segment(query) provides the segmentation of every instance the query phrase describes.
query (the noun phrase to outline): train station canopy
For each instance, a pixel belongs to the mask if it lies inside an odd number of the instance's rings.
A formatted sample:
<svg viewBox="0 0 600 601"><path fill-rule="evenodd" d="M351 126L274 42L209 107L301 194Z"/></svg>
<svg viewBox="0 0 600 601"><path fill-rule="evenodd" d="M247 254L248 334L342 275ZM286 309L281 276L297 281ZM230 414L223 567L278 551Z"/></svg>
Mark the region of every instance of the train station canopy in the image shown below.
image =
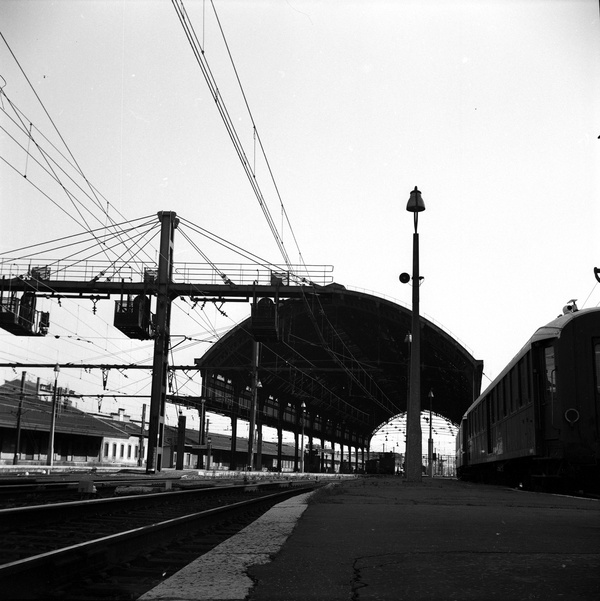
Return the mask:
<svg viewBox="0 0 600 601"><path fill-rule="evenodd" d="M290 298L271 304L270 299L260 299L253 309L253 315L232 329L195 363L203 374L203 397L209 410L246 419L250 418L254 348L258 348L258 423L298 432L301 421L310 435L359 446L366 444L375 430L391 418L407 410L410 351L411 310L391 301L365 293L348 290L337 283L326 286L308 287L302 298ZM429 409L429 391L433 391L432 410L456 423L480 392L483 362L476 359L453 337L425 318L421 318L421 400L423 409ZM265 327L263 317L271 318L269 311L276 310L275 321ZM260 312L261 300L266 304L266 311ZM262 341L255 346L255 337Z"/></svg>

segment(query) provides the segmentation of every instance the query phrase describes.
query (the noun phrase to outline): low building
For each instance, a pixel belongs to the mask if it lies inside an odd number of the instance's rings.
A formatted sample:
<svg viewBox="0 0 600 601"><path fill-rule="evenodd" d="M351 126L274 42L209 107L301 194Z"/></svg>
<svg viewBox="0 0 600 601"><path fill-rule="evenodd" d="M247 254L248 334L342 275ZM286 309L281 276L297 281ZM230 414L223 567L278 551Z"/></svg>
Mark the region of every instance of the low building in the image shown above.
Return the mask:
<svg viewBox="0 0 600 601"><path fill-rule="evenodd" d="M56 396L56 409L53 466L93 466L144 467L147 447L145 440L148 435L148 428L142 429L140 422L133 422L123 409L109 415L86 413L72 406L69 399L77 394L58 388ZM31 465L47 465L54 391L52 387L24 381L22 391L20 380L16 379L0 385L0 465L26 464ZM183 469L209 468L215 470L228 470L232 467L231 436L210 432L210 463L207 456L209 452L206 444L199 445L199 431L185 429ZM292 472L295 466L295 451L292 445L282 444L281 466L277 462L277 443L262 441L260 470ZM174 468L177 462L178 428L166 425L164 430L165 446L163 467ZM243 467L247 462L248 439L237 438L234 466Z"/></svg>
<svg viewBox="0 0 600 601"><path fill-rule="evenodd" d="M34 465L47 464L50 441L51 420L54 397L53 390L47 391L38 385L25 381L22 390L20 380L14 380L0 385L0 464L26 463ZM56 395L55 409L54 452L53 465L96 465L101 463L103 458L102 450L104 441L109 440L114 444L124 444L130 439L130 433L113 420L101 420L72 406L65 400L65 396L59 388Z"/></svg>

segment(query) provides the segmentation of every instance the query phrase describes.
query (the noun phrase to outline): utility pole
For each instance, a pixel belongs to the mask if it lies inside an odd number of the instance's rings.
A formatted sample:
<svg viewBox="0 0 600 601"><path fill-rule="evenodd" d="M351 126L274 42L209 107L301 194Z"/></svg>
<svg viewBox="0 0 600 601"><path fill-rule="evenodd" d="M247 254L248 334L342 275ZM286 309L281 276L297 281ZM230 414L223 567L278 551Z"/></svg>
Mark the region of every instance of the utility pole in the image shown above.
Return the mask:
<svg viewBox="0 0 600 601"><path fill-rule="evenodd" d="M153 473L162 469L163 440L165 414L168 355L170 336L170 314L171 306L170 285L172 280L173 260L174 232L179 222L175 212L162 211L157 214L161 224L160 252L156 285L157 304L155 319L153 370L151 392L147 464L146 473Z"/></svg>
<svg viewBox="0 0 600 601"><path fill-rule="evenodd" d="M20 448L21 423L22 411L22 407L24 399L24 393L26 378L26 373L27 372L23 371L21 380L19 401L17 413L17 423L16 442L14 455L13 460L13 465L18 465L19 460Z"/></svg>
<svg viewBox="0 0 600 601"><path fill-rule="evenodd" d="M53 466L54 446L55 429L56 417L57 395L57 385L58 375L60 371L60 367L57 363L54 368L54 372L55 376L51 414L51 418L49 440L47 459L47 466Z"/></svg>
<svg viewBox="0 0 600 601"><path fill-rule="evenodd" d="M141 427L140 431L139 440L139 448L138 463L138 467L141 467L143 465L144 455L144 435L146 412L146 404L144 403L142 407Z"/></svg>

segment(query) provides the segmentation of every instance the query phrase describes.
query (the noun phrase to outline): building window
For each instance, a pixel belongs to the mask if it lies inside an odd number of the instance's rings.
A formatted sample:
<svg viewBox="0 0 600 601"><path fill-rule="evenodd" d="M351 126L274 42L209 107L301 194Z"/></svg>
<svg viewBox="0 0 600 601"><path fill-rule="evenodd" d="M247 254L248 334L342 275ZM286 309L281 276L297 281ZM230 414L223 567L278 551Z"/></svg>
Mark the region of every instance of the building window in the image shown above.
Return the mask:
<svg viewBox="0 0 600 601"><path fill-rule="evenodd" d="M112 448L112 457L116 458L117 454L117 444L115 443L113 443Z"/></svg>
<svg viewBox="0 0 600 601"><path fill-rule="evenodd" d="M120 458L124 458L124 454L125 446L126 445L122 444L120 446Z"/></svg>
<svg viewBox="0 0 600 601"><path fill-rule="evenodd" d="M104 457L108 457L109 453L109 443L105 443L104 446Z"/></svg>
<svg viewBox="0 0 600 601"><path fill-rule="evenodd" d="M127 458L130 459L131 459L132 450L132 446L130 445L128 445L128 451Z"/></svg>

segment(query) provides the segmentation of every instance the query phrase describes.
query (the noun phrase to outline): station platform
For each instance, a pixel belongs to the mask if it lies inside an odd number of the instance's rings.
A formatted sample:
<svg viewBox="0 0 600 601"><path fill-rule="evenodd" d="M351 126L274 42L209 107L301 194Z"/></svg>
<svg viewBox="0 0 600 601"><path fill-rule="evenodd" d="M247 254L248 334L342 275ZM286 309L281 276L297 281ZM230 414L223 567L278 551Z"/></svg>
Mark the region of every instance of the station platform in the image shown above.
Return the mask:
<svg viewBox="0 0 600 601"><path fill-rule="evenodd" d="M373 601L532 600L597 601L600 597L600 501L472 484L449 479L423 478L422 483L404 483L399 477L384 477L365 477L341 482L281 503L248 527L139 598L144 601L232 600L265 601Z"/></svg>

